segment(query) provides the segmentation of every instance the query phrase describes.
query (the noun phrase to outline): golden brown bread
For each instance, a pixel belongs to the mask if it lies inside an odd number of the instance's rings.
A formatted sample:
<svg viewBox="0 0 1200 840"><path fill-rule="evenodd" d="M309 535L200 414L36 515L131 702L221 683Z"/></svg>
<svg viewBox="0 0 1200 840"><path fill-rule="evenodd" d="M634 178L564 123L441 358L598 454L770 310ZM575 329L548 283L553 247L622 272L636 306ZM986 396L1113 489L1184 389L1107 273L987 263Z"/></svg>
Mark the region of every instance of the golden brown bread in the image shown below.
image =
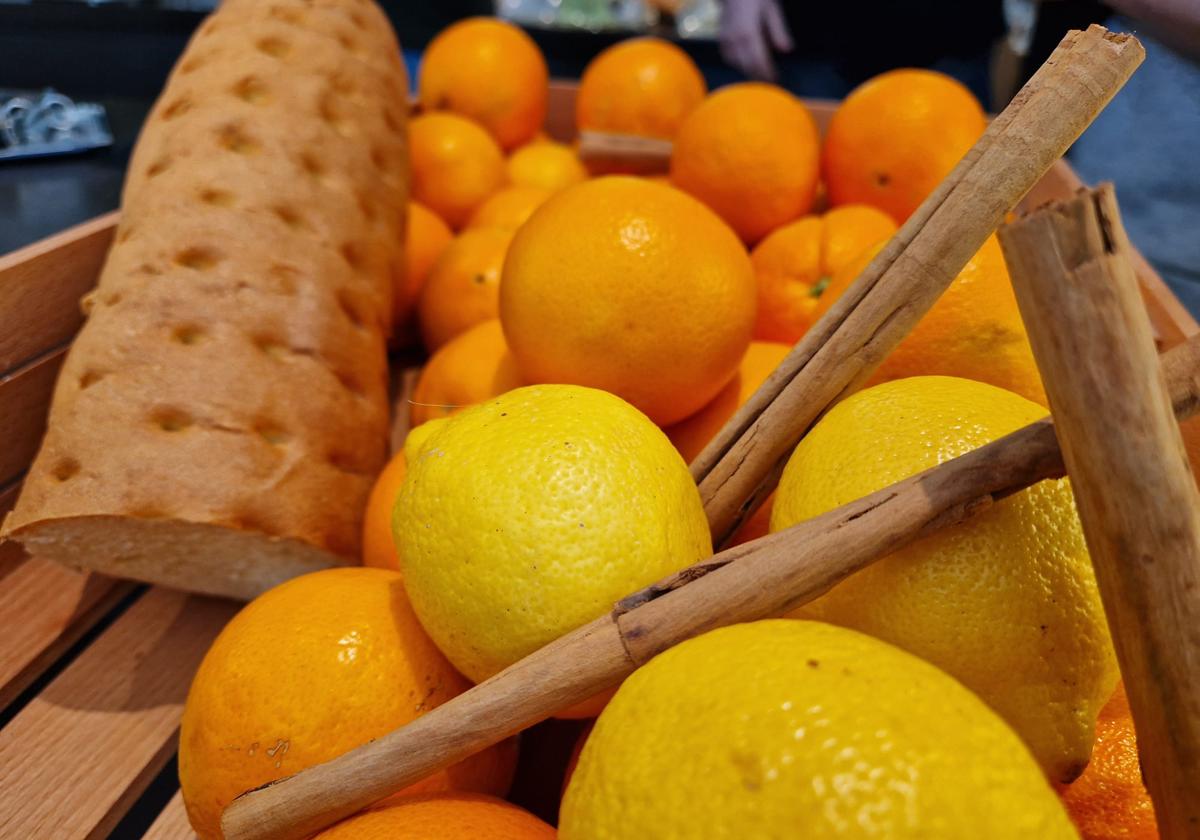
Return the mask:
<svg viewBox="0 0 1200 840"><path fill-rule="evenodd" d="M126 182L121 222L98 286L83 302L89 317L70 351L56 387L46 437L4 531L34 555L109 573L204 592L247 598L299 572L358 560L361 509L386 453L388 411L386 350L393 272L402 272L402 232L408 193L404 126L407 84L397 44L384 15L368 0L226 0L198 31L174 70L137 143Z"/></svg>

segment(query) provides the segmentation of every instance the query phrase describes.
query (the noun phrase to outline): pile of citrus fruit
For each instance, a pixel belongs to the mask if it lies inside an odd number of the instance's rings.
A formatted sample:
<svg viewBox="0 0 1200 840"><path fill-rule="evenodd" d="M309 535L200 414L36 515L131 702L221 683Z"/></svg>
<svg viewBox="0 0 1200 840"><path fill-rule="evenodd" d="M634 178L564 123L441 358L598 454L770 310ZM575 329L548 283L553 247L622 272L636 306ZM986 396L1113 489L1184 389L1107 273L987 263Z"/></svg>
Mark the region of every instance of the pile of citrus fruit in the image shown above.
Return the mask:
<svg viewBox="0 0 1200 840"><path fill-rule="evenodd" d="M647 37L609 47L586 68L575 102L576 129L670 140L661 175L639 176L589 164L576 146L544 135L549 85L545 58L522 30L492 19L467 19L433 40L420 67L418 112L409 122L412 189L405 274L396 278L396 335L418 334L429 355L410 395L408 440L378 479L364 518L362 567L317 572L276 587L245 607L211 647L189 694L180 740L180 775L189 817L202 839L220 837L219 813L240 792L331 758L402 725L610 609L618 599L714 553L704 510L688 465L847 287L985 129L984 111L961 84L929 70L894 70L863 84L836 109L823 135L805 103L775 85L735 84L709 94L698 68L678 46ZM972 519L897 551L786 617L714 630L657 656L618 688L562 713L596 719L580 736L566 781L561 766L532 768L544 790L563 791L556 833L563 838L682 837L1147 837L1155 834L1111 645L1068 481L1039 483ZM783 529L986 443L1044 415L1045 398L996 243L990 239L866 387L827 412L793 452L774 498L737 536L742 541ZM323 838L539 838L556 836L553 806L537 816L506 802L520 744L510 739L443 771L318 835Z"/></svg>

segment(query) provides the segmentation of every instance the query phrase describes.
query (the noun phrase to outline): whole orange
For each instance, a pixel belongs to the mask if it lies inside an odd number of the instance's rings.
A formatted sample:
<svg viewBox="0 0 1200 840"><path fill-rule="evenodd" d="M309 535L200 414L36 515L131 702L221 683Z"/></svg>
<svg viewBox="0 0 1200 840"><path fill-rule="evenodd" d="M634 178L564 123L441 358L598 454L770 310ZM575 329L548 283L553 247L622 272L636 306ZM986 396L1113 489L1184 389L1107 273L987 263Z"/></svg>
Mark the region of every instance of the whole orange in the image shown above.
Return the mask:
<svg viewBox="0 0 1200 840"><path fill-rule="evenodd" d="M377 478L369 496L363 519L362 557L364 566L396 570L400 570L391 528L392 510L401 485L408 470L402 448L394 454Z"/></svg>
<svg viewBox="0 0 1200 840"><path fill-rule="evenodd" d="M750 340L754 317L755 293L753 273L746 252L732 231L701 203L676 189L633 177L609 175L561 191L541 206L517 232L509 251L500 288L501 319L508 342L524 376L533 383L569 383L605 389L625 399L662 426L692 414L713 398L734 374Z"/></svg>
<svg viewBox="0 0 1200 840"><path fill-rule="evenodd" d="M756 242L772 230L807 213L813 206L818 180L819 137L815 123L802 102L780 87L761 83L740 83L723 88L710 96L686 118L676 137L670 163L672 183L703 201L729 223L747 244Z"/></svg>
<svg viewBox="0 0 1200 840"><path fill-rule="evenodd" d="M585 180L589 174L575 151L568 145L546 140L536 140L515 150L510 156L506 165L506 171L509 182L515 185L541 188L546 190L555 191Z"/></svg>
<svg viewBox="0 0 1200 840"><path fill-rule="evenodd" d="M408 207L408 212L405 243L405 270L402 287L394 290L395 323L400 326L408 319L429 273L438 258L453 238L453 234L442 219L422 204L410 200Z"/></svg>
<svg viewBox="0 0 1200 840"><path fill-rule="evenodd" d="M464 117L448 113L431 113L416 117L409 122L409 141L412 197L434 211L454 229L461 228L477 206L503 185L504 177L504 159L500 148L489 134L476 123Z"/></svg>
<svg viewBox="0 0 1200 840"><path fill-rule="evenodd" d="M887 214L866 205L845 205L820 216L808 216L774 230L750 252L758 286L758 312L754 338L793 344L798 341L812 323L819 297L836 272L868 248L895 233L896 225Z"/></svg>
<svg viewBox="0 0 1200 840"><path fill-rule="evenodd" d="M412 394L411 423L414 427L429 420L445 416L523 385L515 360L509 351L499 320L494 318L478 324L454 337L435 352L423 368Z"/></svg>
<svg viewBox="0 0 1200 840"><path fill-rule="evenodd" d="M487 129L504 149L512 149L533 138L541 128L546 116L548 92L548 68L538 45L521 28L495 18L475 17L460 21L446 28L431 41L424 54L419 75L419 102L426 111L452 111L473 119Z"/></svg>
<svg viewBox="0 0 1200 840"><path fill-rule="evenodd" d="M314 836L313 840L485 840L554 840L556 833L553 828L525 810L495 797L465 794L436 794L402 798L385 806L371 809L351 817Z"/></svg>
<svg viewBox="0 0 1200 840"><path fill-rule="evenodd" d="M586 66L580 82L576 100L576 126L581 131L596 131L672 139L690 112L704 99L707 85L693 60L680 47L659 38L646 37L625 40L602 51Z"/></svg>
<svg viewBox="0 0 1200 840"><path fill-rule="evenodd" d="M875 383L917 375L955 376L985 382L1017 393L1044 406L1047 400L1015 299L1003 255L995 236L990 237L956 277L941 297L880 366L870 382ZM819 299L813 318L820 318L856 278L879 250L872 247L839 271Z"/></svg>
<svg viewBox="0 0 1200 840"><path fill-rule="evenodd" d="M434 351L460 333L479 323L497 317L500 277L506 254L513 237L513 231L496 228L471 228L459 235L447 248L429 275L418 305L418 317L422 338L428 350Z"/></svg>
<svg viewBox="0 0 1200 840"><path fill-rule="evenodd" d="M523 224L536 208L552 195L552 191L538 187L526 186L509 186L495 193L476 209L469 221L467 228L486 227L500 228L514 231Z"/></svg>
<svg viewBox="0 0 1200 840"><path fill-rule="evenodd" d="M400 574L382 569L338 568L303 575L269 590L242 609L213 642L194 678L183 713L179 749L179 777L190 823L203 840L220 837L219 820L223 809L242 792L332 758L407 723L465 690L470 684L452 668L419 625L406 596ZM503 794L509 785L515 755L510 744L496 746L408 788L407 792L460 789Z"/></svg>
<svg viewBox="0 0 1200 840"><path fill-rule="evenodd" d="M1158 840L1158 832L1152 802L1142 780L1135 731L1127 697L1120 683L1113 696L1100 712L1090 761L1081 776L1069 785L1056 786L1068 812L1084 840Z"/></svg>
<svg viewBox="0 0 1200 840"><path fill-rule="evenodd" d="M986 116L978 101L965 86L950 77L931 70L905 69L888 71L858 86L840 105L831 120L822 148L822 169L831 204L866 203L888 212L897 223L903 223L951 170L986 129Z"/></svg>

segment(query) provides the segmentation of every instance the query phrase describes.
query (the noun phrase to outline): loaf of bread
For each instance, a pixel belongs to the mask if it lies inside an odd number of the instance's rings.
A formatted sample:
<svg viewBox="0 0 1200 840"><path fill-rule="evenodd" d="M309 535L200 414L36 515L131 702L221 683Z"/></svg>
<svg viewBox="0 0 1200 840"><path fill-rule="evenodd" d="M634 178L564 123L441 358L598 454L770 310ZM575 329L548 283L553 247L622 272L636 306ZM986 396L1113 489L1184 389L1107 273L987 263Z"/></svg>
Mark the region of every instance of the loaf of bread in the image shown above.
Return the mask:
<svg viewBox="0 0 1200 840"><path fill-rule="evenodd" d="M358 561L361 516L370 487L385 457L388 416L386 340L390 328L392 275L403 273L403 225L407 199L406 76L395 38L385 17L370 0L227 0L195 33L138 139L124 190L121 220L98 286L83 302L88 317L65 362L54 395L47 434L3 531L36 557L194 591L246 598L299 573Z"/></svg>

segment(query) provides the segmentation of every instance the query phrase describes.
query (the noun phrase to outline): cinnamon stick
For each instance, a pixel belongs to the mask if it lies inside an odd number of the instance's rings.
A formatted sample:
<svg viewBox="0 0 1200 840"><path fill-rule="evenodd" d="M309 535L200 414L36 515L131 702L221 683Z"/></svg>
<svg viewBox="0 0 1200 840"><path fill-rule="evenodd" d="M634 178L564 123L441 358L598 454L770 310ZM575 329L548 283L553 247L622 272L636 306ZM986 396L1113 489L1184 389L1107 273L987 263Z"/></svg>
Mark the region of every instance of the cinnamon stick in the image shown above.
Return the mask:
<svg viewBox="0 0 1200 840"><path fill-rule="evenodd" d="M1093 120L1140 63L1145 54L1137 39L1093 26L1086 31L1072 31L955 168L903 226L835 305L811 328L784 361L692 464L692 472L700 488L716 546L723 544L775 487L787 457L816 418L863 382L922 317L1004 217Z"/></svg>
<svg viewBox="0 0 1200 840"><path fill-rule="evenodd" d="M999 232L1017 298L1051 405L1133 715L1144 777L1153 801L1161 836L1167 840L1200 837L1200 500L1156 355L1150 323L1137 287L1130 246L1122 226L1111 184L1046 207Z"/></svg>
<svg viewBox="0 0 1200 840"><path fill-rule="evenodd" d="M623 600L614 611L557 640L404 727L330 761L241 796L227 808L222 823L226 840L261 840L303 837L388 795L442 767L450 765L620 681L642 663L674 644L716 627L782 614L819 596L847 576L905 544L977 513L997 500L1043 479L1063 476L1063 463L1050 417L985 446L794 527L722 552ZM1199 336L1166 356L1174 399L1189 412L1200 407L1200 340Z"/></svg>

